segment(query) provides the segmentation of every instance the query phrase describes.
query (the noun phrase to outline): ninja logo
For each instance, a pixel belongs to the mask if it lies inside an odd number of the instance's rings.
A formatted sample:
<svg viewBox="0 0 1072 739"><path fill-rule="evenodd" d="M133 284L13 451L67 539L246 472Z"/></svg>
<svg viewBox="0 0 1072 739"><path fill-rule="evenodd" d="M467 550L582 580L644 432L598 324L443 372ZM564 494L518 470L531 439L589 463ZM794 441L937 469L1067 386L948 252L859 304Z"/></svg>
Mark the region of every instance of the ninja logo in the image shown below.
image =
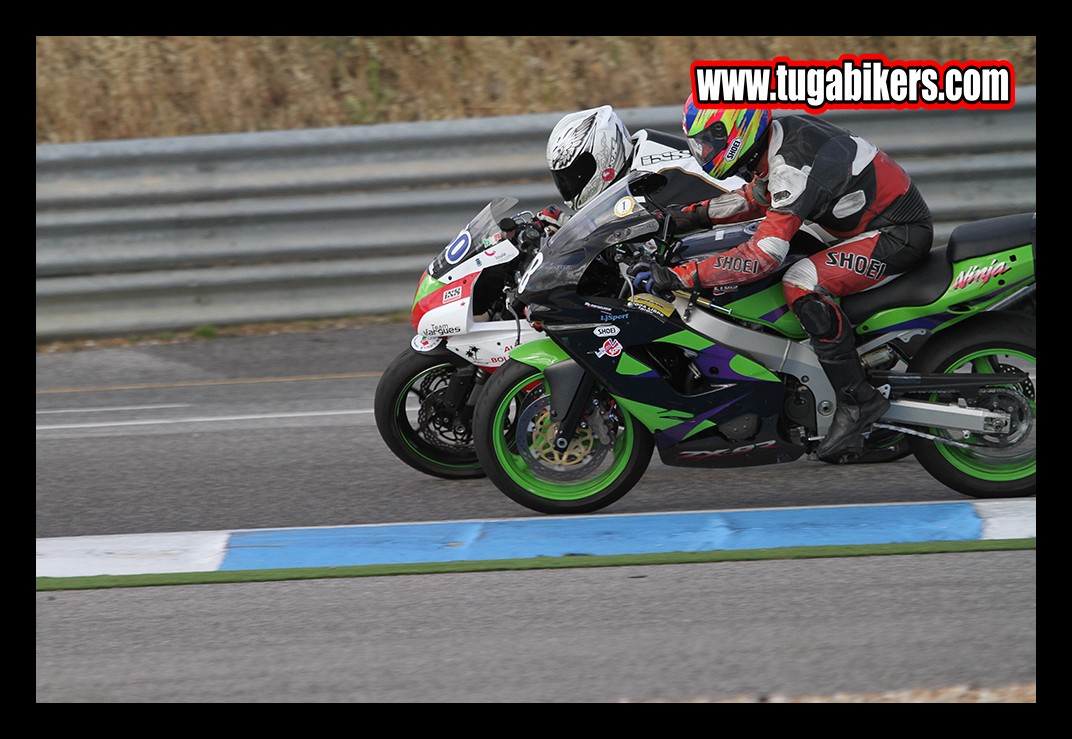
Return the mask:
<svg viewBox="0 0 1072 739"><path fill-rule="evenodd" d="M972 265L966 272L962 271L958 276L954 285L954 289L961 289L973 284L986 284L990 278L999 275L1003 274L1013 269L1004 262L1000 262L993 260L989 266L980 268L978 265Z"/></svg>

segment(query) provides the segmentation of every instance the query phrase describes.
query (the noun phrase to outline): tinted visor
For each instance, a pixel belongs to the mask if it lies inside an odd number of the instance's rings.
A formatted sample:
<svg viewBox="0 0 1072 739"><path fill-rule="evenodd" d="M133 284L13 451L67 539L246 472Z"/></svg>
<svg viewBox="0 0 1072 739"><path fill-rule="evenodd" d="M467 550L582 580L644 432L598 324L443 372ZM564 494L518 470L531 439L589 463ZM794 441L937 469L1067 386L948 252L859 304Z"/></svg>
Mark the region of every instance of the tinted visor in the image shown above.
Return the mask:
<svg viewBox="0 0 1072 739"><path fill-rule="evenodd" d="M718 121L699 133L687 139L690 150L698 163L702 166L710 164L728 145L728 133L723 121Z"/></svg>
<svg viewBox="0 0 1072 739"><path fill-rule="evenodd" d="M564 201L572 201L579 195L590 181L595 173L596 163L592 154L586 152L577 156L572 163L565 168L551 171L552 179Z"/></svg>

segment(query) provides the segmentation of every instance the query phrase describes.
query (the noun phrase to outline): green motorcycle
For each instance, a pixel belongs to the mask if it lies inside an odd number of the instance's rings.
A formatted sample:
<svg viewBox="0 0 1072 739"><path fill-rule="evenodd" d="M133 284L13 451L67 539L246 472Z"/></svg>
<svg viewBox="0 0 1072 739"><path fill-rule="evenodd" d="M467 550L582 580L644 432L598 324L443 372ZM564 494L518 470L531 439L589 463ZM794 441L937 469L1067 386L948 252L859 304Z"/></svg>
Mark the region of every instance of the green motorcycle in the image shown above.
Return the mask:
<svg viewBox="0 0 1072 739"><path fill-rule="evenodd" d="M612 185L541 246L517 284L528 322L545 336L520 345L488 381L475 407L473 432L477 457L488 478L507 496L529 509L554 515L597 511L622 498L642 478L656 449L666 466L729 468L791 462L811 453L829 430L837 397L781 291L781 272L740 292L677 291L665 296L634 292L627 268L639 259L673 261L677 244L668 238L666 208L657 201L661 175L641 172ZM880 287L844 298L841 306L856 328L857 347L872 383L890 398L890 409L868 432L871 449L903 444L937 481L965 495L984 498L1035 495L1036 333L1032 306L1035 292L1035 213L986 219L957 227L946 245L934 247L924 265ZM739 243L739 235L734 226L727 244Z"/></svg>

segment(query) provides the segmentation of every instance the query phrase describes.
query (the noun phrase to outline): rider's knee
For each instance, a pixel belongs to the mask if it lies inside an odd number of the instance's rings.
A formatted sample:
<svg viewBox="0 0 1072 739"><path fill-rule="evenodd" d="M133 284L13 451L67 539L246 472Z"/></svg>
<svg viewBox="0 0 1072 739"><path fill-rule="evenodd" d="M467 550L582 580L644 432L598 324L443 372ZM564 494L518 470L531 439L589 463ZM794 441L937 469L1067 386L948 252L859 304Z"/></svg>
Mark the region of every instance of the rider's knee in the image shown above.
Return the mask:
<svg viewBox="0 0 1072 739"><path fill-rule="evenodd" d="M807 293L793 302L792 308L804 329L811 337L824 340L832 340L838 336L840 329L840 318L837 308L830 303L817 293Z"/></svg>

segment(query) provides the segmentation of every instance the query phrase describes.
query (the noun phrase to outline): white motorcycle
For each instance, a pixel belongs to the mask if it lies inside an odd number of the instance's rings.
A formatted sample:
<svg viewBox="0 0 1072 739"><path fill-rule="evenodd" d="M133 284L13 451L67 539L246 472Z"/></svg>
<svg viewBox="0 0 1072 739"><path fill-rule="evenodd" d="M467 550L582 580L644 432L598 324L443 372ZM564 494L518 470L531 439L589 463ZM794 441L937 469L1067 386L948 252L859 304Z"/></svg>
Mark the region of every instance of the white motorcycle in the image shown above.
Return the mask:
<svg viewBox="0 0 1072 739"><path fill-rule="evenodd" d="M414 298L411 320L416 332L409 345L389 365L377 385L374 408L378 429L387 446L405 463L426 474L447 479L484 477L473 447L472 410L480 387L492 372L507 361L510 350L537 335L534 329L514 314L511 295L519 268L524 269L543 235L530 225L533 214L523 213L508 221L508 212L519 202L514 198L497 198L484 207L430 264L421 279ZM506 237L511 223L518 227L513 241Z"/></svg>
<svg viewBox="0 0 1072 739"><path fill-rule="evenodd" d="M548 235L531 225L536 217L530 210L510 215L517 198L496 198L482 209L430 264L422 276L414 298L411 320L416 333L409 344L388 366L378 384L374 403L377 426L385 443L398 458L420 472L446 480L485 477L473 447L472 412L481 388L491 374L506 362L512 349L538 336L522 315L513 295L517 280ZM744 183L739 180L714 181L698 168L683 137L644 129L633 135L634 155L630 170L660 171L669 181L664 193L669 202L688 203L715 197ZM699 250L705 250L703 237L688 240Z"/></svg>

